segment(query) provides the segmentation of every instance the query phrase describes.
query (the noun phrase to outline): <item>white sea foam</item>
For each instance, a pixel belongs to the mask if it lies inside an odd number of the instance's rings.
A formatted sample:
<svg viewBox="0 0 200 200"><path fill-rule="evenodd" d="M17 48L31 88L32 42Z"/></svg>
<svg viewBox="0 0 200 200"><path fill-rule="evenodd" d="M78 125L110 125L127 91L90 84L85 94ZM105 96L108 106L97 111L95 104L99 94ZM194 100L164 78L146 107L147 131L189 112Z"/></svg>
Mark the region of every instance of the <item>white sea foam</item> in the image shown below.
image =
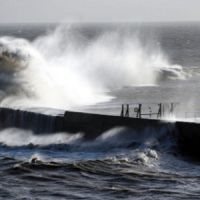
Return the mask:
<svg viewBox="0 0 200 200"><path fill-rule="evenodd" d="M4 144L8 146L19 146L34 145L38 145L43 146L55 144L72 144L77 142L81 140L83 135L80 133L75 134L71 135L72 134L63 133L36 135L31 132L32 131L28 131L12 128L8 128L10 129L4 129L4 130L0 132L0 143Z"/></svg>

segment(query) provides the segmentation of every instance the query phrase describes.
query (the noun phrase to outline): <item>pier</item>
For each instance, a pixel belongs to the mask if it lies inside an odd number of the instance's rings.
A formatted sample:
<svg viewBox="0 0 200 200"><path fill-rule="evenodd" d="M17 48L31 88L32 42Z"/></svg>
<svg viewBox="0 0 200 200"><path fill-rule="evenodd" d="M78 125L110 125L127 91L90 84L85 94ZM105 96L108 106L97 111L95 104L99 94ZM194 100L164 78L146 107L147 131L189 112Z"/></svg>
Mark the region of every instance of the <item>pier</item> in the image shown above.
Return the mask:
<svg viewBox="0 0 200 200"><path fill-rule="evenodd" d="M93 140L104 132L113 128L118 127L125 127L132 130L134 134L142 134L145 132L155 132L166 131L169 136L173 138L177 142L179 150L183 153L192 155L196 157L200 158L200 150L199 146L200 138L200 124L198 123L172 121L168 121L160 119L144 119L139 116L138 118L134 118L126 116L116 116L87 113L75 112L67 111L62 115L56 115L56 116L22 110L17 110L9 108L0 108L0 129L11 128L18 128L28 130L32 130L36 134L51 134L61 132L66 132L72 134L79 132L84 133L85 140Z"/></svg>

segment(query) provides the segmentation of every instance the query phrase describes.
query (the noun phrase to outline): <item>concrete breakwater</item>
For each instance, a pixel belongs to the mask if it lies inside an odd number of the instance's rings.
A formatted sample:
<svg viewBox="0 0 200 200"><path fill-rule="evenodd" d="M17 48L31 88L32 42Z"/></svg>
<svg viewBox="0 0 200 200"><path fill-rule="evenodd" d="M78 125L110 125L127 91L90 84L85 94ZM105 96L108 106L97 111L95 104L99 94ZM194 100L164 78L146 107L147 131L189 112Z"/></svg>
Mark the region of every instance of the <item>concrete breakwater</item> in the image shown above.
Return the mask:
<svg viewBox="0 0 200 200"><path fill-rule="evenodd" d="M97 137L102 133L115 127L125 127L129 128L133 130L134 134L139 134L151 132L159 133L162 131L164 131L176 141L180 151L194 156L198 156L200 159L200 150L199 146L200 138L200 124L196 123L182 122L172 122L160 120L144 119L125 117L105 115L66 111L63 115L50 115L28 111L22 110L17 110L9 108L0 108L0 128L3 129L12 127L17 128L28 130L32 130L36 134L47 134L59 132L67 132L72 134L79 132L83 132L86 140L91 140Z"/></svg>

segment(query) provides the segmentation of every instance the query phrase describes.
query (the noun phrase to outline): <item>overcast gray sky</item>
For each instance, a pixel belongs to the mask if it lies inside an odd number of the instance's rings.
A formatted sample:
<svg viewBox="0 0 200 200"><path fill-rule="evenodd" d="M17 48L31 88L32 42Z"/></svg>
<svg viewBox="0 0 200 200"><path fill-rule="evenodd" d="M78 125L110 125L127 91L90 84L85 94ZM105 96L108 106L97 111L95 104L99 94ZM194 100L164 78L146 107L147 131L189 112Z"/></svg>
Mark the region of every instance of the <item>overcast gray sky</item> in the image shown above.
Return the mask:
<svg viewBox="0 0 200 200"><path fill-rule="evenodd" d="M12 22L67 22L116 22L127 22L156 21L200 21L200 0L0 0L0 23L5 22L5 23Z"/></svg>

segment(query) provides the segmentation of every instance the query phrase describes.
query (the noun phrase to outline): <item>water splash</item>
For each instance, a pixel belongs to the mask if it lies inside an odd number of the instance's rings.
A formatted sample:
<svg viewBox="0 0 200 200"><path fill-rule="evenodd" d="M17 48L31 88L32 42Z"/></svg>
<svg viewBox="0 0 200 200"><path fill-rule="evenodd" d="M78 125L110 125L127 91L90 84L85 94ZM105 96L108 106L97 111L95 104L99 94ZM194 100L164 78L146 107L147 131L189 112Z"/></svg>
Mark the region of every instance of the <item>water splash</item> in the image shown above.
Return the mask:
<svg viewBox="0 0 200 200"><path fill-rule="evenodd" d="M54 145L59 144L72 144L77 142L81 140L83 135L80 133L79 133L72 135L65 133L50 134L44 135L35 135L30 131L28 131L12 128L8 129L4 129L4 130L0 132L0 143L1 143L8 146L33 146L46 146L54 144Z"/></svg>
<svg viewBox="0 0 200 200"><path fill-rule="evenodd" d="M16 147L25 146L33 148L35 146L47 147L50 146L50 148L54 145L60 149L62 149L62 144L64 149L66 149L66 145L68 145L68 149L70 149L73 151L106 151L111 149L122 148L140 148L144 149L151 148L171 148L171 141L170 137L168 133L168 128L157 130L150 129L148 128L141 132L135 132L134 130L123 127L117 127L107 131L103 133L95 139L90 141L84 140L84 133L78 133L74 134L66 133L42 134L35 134L30 131L13 128L3 129L5 130L0 131L0 143L7 146Z"/></svg>
<svg viewBox="0 0 200 200"><path fill-rule="evenodd" d="M11 105L22 106L51 107L65 109L72 106L83 105L88 105L110 100L112 97L106 93L114 88L119 88L132 85L151 85L164 78L184 78L185 75L181 66L175 65L171 65L167 58L160 49L148 44L143 44L135 34L122 34L119 30L103 32L92 39L87 38L82 32L73 27L69 27L61 26L46 35L38 37L35 41L31 42L24 39L4 37L0 39L0 59L4 64L0 64L2 72L6 62L6 69L13 69L12 74L4 73L2 77L8 76L7 82L10 82L10 87L6 88L6 94L1 102L3 106Z"/></svg>

